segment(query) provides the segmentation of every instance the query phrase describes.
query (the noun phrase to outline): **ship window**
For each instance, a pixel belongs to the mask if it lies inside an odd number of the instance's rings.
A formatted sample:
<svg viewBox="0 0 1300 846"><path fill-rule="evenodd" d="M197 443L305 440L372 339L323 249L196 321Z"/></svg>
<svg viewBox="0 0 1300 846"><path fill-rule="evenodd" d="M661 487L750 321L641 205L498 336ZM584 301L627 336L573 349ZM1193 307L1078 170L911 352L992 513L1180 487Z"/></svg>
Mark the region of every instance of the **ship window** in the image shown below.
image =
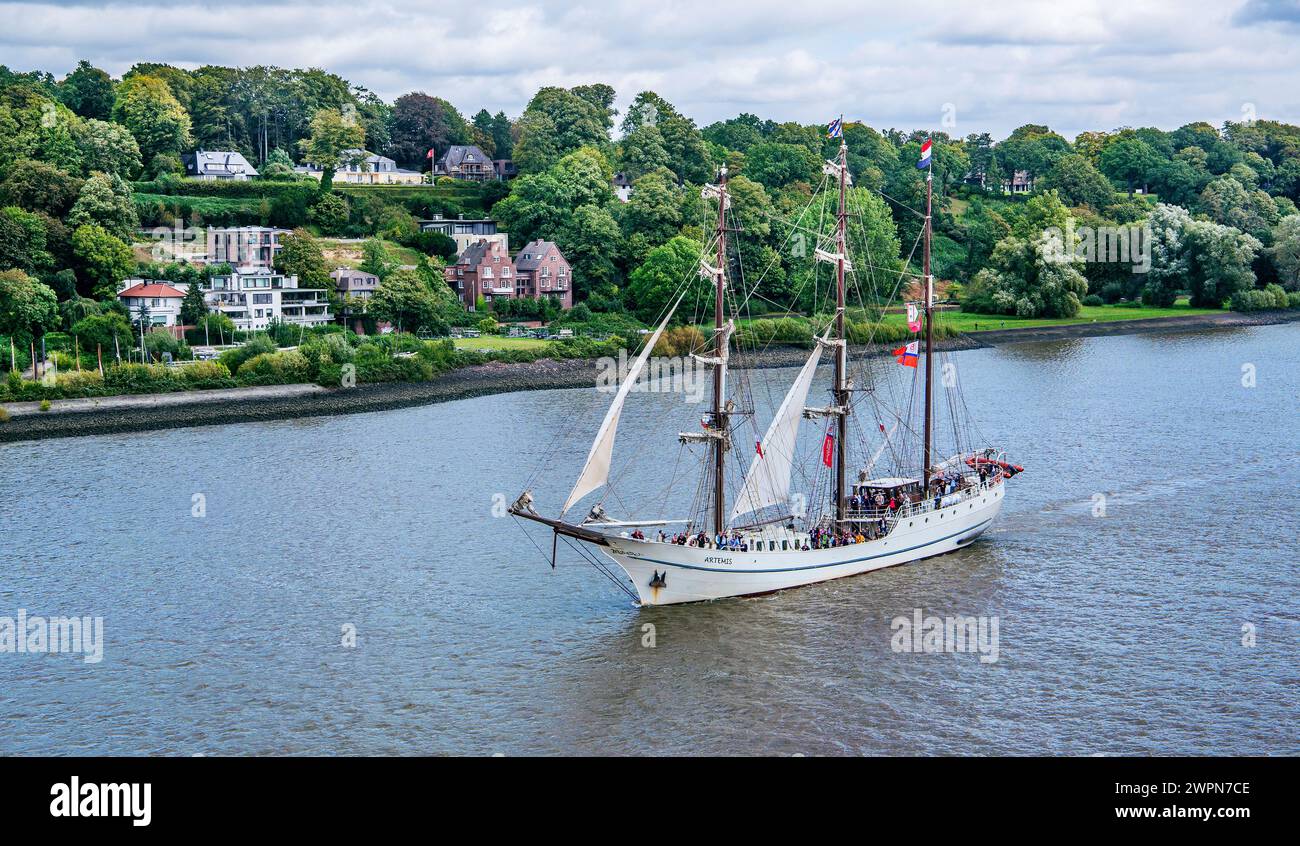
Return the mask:
<svg viewBox="0 0 1300 846"><path fill-rule="evenodd" d="M784 551L788 550L788 541L784 540L782 542L782 550Z"/></svg>

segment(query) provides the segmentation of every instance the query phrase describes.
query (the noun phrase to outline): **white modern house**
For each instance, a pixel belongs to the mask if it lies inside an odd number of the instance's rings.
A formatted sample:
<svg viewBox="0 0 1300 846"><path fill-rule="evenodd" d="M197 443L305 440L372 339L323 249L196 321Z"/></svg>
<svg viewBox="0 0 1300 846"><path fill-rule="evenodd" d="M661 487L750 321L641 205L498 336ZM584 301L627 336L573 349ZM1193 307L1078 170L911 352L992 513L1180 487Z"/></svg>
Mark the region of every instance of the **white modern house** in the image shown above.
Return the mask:
<svg viewBox="0 0 1300 846"><path fill-rule="evenodd" d="M358 184L420 184L424 182L424 173L399 168L393 159L367 151L358 149L344 150L333 178L335 182ZM295 171L321 179L323 171L320 167L309 163L305 165L295 167Z"/></svg>
<svg viewBox="0 0 1300 846"><path fill-rule="evenodd" d="M281 274L267 267L241 266L229 275L212 277L210 288L204 293L209 309L228 315L239 330L265 330L273 321L310 326L330 324L334 319L329 307L328 292L324 289L299 288L297 276Z"/></svg>
<svg viewBox="0 0 1300 846"><path fill-rule="evenodd" d="M171 327L180 325L180 308L189 285L159 282L154 280L126 279L117 296L124 303L134 319L139 319L141 312L147 310L149 321L151 326Z"/></svg>
<svg viewBox="0 0 1300 846"><path fill-rule="evenodd" d="M281 237L290 234L289 230L258 226L238 227L208 227L206 258L209 263L227 263L233 266L253 265L265 268L272 266L275 258L282 248Z"/></svg>

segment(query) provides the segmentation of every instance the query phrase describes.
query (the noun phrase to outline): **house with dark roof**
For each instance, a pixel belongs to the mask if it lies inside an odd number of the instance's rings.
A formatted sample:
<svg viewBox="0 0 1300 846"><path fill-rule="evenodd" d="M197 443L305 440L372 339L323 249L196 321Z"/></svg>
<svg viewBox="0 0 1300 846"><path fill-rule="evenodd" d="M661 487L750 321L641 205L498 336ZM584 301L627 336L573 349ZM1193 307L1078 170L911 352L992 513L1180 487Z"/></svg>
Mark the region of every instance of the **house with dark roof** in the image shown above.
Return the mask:
<svg viewBox="0 0 1300 846"><path fill-rule="evenodd" d="M454 179L472 181L485 181L497 178L494 161L475 145L451 145L437 160L433 168L433 178L447 176Z"/></svg>
<svg viewBox="0 0 1300 846"><path fill-rule="evenodd" d="M482 239L466 248L461 254L456 263L445 268L444 277L448 284L455 290L463 305L469 310L475 310L480 297L487 303L496 298L511 298L515 296L514 269L505 245L499 240Z"/></svg>
<svg viewBox="0 0 1300 846"><path fill-rule="evenodd" d="M204 180L222 180L227 179L244 181L259 175L258 171L239 152L229 151L212 151L196 150L195 152L182 154L182 161L185 168L186 176Z"/></svg>
<svg viewBox="0 0 1300 846"><path fill-rule="evenodd" d="M519 252L514 262L515 274L515 297L539 299L544 297L555 299L564 310L572 307L572 274L570 265L555 243L538 239L528 243Z"/></svg>

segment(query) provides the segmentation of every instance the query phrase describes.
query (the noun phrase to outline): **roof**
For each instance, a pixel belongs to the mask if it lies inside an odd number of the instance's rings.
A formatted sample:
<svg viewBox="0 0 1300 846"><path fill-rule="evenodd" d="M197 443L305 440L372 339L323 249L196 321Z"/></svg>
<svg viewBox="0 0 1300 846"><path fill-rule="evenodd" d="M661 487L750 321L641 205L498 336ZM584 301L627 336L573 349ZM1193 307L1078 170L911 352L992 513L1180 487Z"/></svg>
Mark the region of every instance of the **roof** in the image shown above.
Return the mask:
<svg viewBox="0 0 1300 846"><path fill-rule="evenodd" d="M537 268L540 264L543 256L553 249L558 253L558 248L554 242L535 240L525 245L520 252L516 260L516 267L520 270L532 270Z"/></svg>
<svg viewBox="0 0 1300 846"><path fill-rule="evenodd" d="M439 168L448 169L459 167L466 162L477 164L490 165L494 161L475 145L451 145L438 160L437 164Z"/></svg>
<svg viewBox="0 0 1300 846"><path fill-rule="evenodd" d="M378 280L378 275L357 269L346 267L340 267L330 272L330 276L335 279L348 279L371 278Z"/></svg>
<svg viewBox="0 0 1300 846"><path fill-rule="evenodd" d="M484 258L488 253L491 247L491 242L486 239L480 239L466 248L458 260L456 264L471 267L476 267Z"/></svg>
<svg viewBox="0 0 1300 846"><path fill-rule="evenodd" d="M233 176L242 174L256 177L259 173L245 158L241 153L234 151L210 151L199 150L185 156L187 166L191 168L191 175Z"/></svg>
<svg viewBox="0 0 1300 846"><path fill-rule="evenodd" d="M158 283L142 283L123 290L117 296L122 297L169 298L184 298L185 293L169 285Z"/></svg>

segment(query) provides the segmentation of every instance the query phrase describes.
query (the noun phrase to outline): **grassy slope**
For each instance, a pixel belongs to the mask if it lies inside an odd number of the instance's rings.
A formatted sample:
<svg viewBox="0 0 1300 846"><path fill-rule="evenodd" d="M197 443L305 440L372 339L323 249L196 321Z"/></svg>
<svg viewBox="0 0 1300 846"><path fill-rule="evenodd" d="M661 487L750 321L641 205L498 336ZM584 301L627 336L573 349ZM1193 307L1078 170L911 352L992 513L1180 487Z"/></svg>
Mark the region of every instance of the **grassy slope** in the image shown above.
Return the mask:
<svg viewBox="0 0 1300 846"><path fill-rule="evenodd" d="M946 311L941 313L938 320L955 326L962 332L967 332L1009 328L1077 324L1081 323L1106 322L1222 313L1221 309L1191 309L1184 300L1167 309L1142 307L1130 308L1111 305L1082 307L1079 316L1072 318L1039 318L1027 319L1010 316L979 314L966 312ZM885 322L906 323L905 315L891 314L885 317Z"/></svg>
<svg viewBox="0 0 1300 846"><path fill-rule="evenodd" d="M363 259L362 243L343 243L335 239L321 238L318 241L325 255L327 262L333 266L359 267ZM401 265L417 265L422 255L416 250L407 248L390 241L383 242L389 260Z"/></svg>
<svg viewBox="0 0 1300 846"><path fill-rule="evenodd" d="M476 338L462 338L454 339L455 346L459 349L529 350L543 349L552 342L534 338L516 338L501 336L484 336Z"/></svg>

